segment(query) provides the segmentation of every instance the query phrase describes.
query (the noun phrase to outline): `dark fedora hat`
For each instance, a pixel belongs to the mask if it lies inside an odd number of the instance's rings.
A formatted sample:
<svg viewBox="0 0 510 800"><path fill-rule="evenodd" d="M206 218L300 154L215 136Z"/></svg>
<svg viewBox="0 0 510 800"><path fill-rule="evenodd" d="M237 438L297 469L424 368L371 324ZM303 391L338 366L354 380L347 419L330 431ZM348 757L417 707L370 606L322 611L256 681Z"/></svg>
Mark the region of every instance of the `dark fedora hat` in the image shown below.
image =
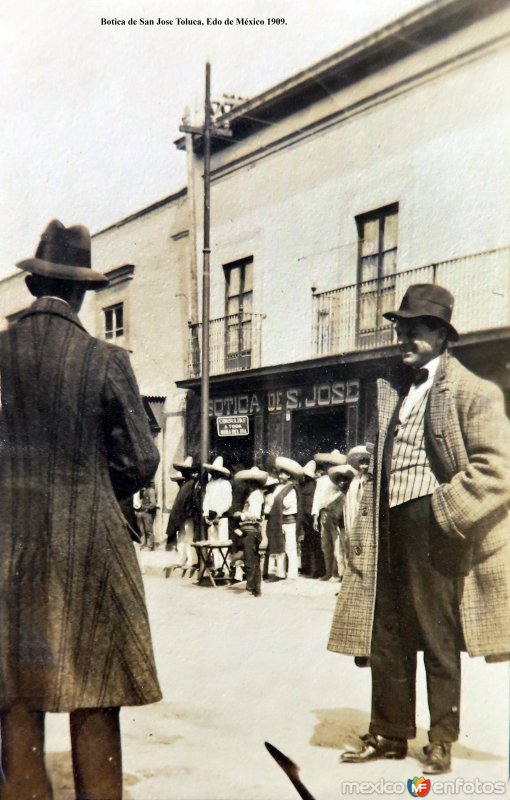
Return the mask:
<svg viewBox="0 0 510 800"><path fill-rule="evenodd" d="M91 237L88 228L78 225L67 228L58 220L54 220L49 223L41 237L35 256L16 263L17 267L38 276L83 283L87 289L94 289L106 286L109 282L105 276L91 269Z"/></svg>
<svg viewBox="0 0 510 800"><path fill-rule="evenodd" d="M410 319L420 317L431 317L441 321L449 331L450 338L456 341L460 336L451 323L451 319L454 303L453 295L445 288L435 284L414 284L407 288L398 310L386 312L383 316L393 322L399 319Z"/></svg>

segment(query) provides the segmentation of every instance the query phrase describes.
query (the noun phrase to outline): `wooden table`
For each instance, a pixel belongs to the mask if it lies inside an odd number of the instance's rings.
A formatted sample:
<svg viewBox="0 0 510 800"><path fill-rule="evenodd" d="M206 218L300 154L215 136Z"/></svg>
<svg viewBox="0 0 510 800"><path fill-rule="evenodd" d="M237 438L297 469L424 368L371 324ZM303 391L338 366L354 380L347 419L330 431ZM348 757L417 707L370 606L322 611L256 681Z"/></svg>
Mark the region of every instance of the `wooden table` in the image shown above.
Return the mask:
<svg viewBox="0 0 510 800"><path fill-rule="evenodd" d="M213 554L215 550L219 551L222 561L219 569L224 570L225 574L220 580L229 579L229 566L227 563L227 559L232 542L229 540L221 542L217 540L205 540L192 543L192 545L196 550L198 562L198 577L197 584L200 584L205 577L209 578L213 586L217 586L213 572L215 568Z"/></svg>

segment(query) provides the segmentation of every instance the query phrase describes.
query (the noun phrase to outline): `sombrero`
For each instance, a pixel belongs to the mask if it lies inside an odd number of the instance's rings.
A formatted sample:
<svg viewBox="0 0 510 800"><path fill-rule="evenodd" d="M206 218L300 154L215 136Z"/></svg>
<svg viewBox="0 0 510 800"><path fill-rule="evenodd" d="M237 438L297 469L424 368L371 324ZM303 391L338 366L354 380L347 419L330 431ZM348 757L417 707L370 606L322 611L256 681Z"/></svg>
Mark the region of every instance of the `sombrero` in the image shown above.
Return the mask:
<svg viewBox="0 0 510 800"><path fill-rule="evenodd" d="M330 479L334 481L339 477L343 477L351 479L356 476L357 472L352 466L345 464L347 465L342 465L334 466L328 469L328 475Z"/></svg>
<svg viewBox="0 0 510 800"><path fill-rule="evenodd" d="M366 446L364 445L359 445L352 448L349 451L347 455L347 463L353 467L354 469L359 470L359 465L362 460L369 460L371 455Z"/></svg>
<svg viewBox="0 0 510 800"><path fill-rule="evenodd" d="M215 472L223 475L229 478L230 474L230 470L229 470L223 466L223 457L218 455L211 464L204 464L203 467L205 471L211 472Z"/></svg>
<svg viewBox="0 0 510 800"><path fill-rule="evenodd" d="M192 456L187 456L183 462L174 462L173 465L174 469L181 471L185 470L187 471L194 470L192 469L198 470L198 467L193 465L193 460Z"/></svg>
<svg viewBox="0 0 510 800"><path fill-rule="evenodd" d="M336 449L328 453L319 453L315 454L314 459L317 464L331 465L336 466L344 465L347 463L347 459L345 455L341 454L338 449Z"/></svg>
<svg viewBox="0 0 510 800"><path fill-rule="evenodd" d="M285 473L293 477L301 477L303 474L303 468L294 460L289 458L278 456L275 460L275 465L277 470Z"/></svg>
<svg viewBox="0 0 510 800"><path fill-rule="evenodd" d="M315 478L316 470L316 464L314 460L311 460L307 462L303 468L303 474L307 477L311 478L311 479Z"/></svg>
<svg viewBox="0 0 510 800"><path fill-rule="evenodd" d="M246 469L238 471L234 476L234 480L245 481L253 481L258 483L262 485L265 485L268 478L268 472L262 470L256 466L254 466L250 469Z"/></svg>

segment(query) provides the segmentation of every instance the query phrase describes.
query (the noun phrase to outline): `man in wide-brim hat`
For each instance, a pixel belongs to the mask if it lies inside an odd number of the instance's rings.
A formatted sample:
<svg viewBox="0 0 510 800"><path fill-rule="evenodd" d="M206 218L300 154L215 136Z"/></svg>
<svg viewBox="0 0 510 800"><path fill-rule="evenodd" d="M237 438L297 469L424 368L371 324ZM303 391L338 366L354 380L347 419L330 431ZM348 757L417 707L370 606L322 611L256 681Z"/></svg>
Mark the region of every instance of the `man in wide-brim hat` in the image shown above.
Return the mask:
<svg viewBox="0 0 510 800"><path fill-rule="evenodd" d="M312 506L312 513L313 527L319 537L323 557L324 569L321 578L327 580L338 576L335 560L331 557L330 539L334 535L325 529L328 507L340 498L340 490L329 478L327 471L330 467L346 465L347 457L337 449L330 452L315 453L314 460L326 472L317 479Z"/></svg>
<svg viewBox="0 0 510 800"><path fill-rule="evenodd" d="M347 461L349 465L353 467L356 472L350 483L345 499L344 508L344 520L347 540L348 540L356 518L359 511L367 478L371 455L369 448L365 445L358 445L351 448L347 454Z"/></svg>
<svg viewBox="0 0 510 800"><path fill-rule="evenodd" d="M300 535L301 543L301 573L309 577L318 578L324 576L324 562L319 533L314 529L312 509L316 485L317 466L315 460L310 460L303 468L303 475L300 485L300 496L301 506L300 523L301 531Z"/></svg>
<svg viewBox="0 0 510 800"><path fill-rule="evenodd" d="M183 461L173 461L173 467L181 472L183 481L174 500L167 524L166 535L166 550L176 547L180 558L180 566L184 569L192 569L195 564L196 556L192 548L192 543L200 538L201 496L199 481L199 468L191 456L187 456ZM176 480L172 476L171 480Z"/></svg>
<svg viewBox="0 0 510 800"><path fill-rule="evenodd" d="M211 475L206 485L202 505L202 512L207 528L207 538L214 541L229 542L228 519L227 515L232 503L233 496L231 483L228 479L231 471L224 466L222 456L217 456L212 463L203 464L203 469ZM214 548L213 557L217 576L222 578L222 558L219 552Z"/></svg>
<svg viewBox="0 0 510 800"><path fill-rule="evenodd" d="M276 577L295 579L298 575L297 526L298 501L297 492L297 482L303 474L303 469L299 463L290 458L279 456L275 460L275 468L278 475L279 485L274 489L272 504L269 512L266 532L268 539L268 553L276 560Z"/></svg>
<svg viewBox="0 0 510 800"><path fill-rule="evenodd" d="M16 265L28 273L25 284L37 300L0 334L0 367L2 394L0 481L2 492L0 583L0 689L2 764L7 777L0 795L6 798L50 797L51 791L44 763L44 712L69 712L76 793L78 797L121 799L122 781L119 706L152 703L161 698L154 661L142 580L135 552L118 505L151 481L159 460L127 351L88 335L77 316L86 291L108 285L107 278L91 269L91 237L85 226L66 227L54 219L42 234L35 256Z"/></svg>
<svg viewBox="0 0 510 800"><path fill-rule="evenodd" d="M346 553L346 541L343 514L345 498L350 483L356 472L349 464L330 466L326 477L334 488L334 498L321 509L320 524L321 545L324 558L325 568L324 579L335 580L342 580L345 567Z"/></svg>
<svg viewBox="0 0 510 800"><path fill-rule="evenodd" d="M242 536L243 555L246 577L246 590L250 592L255 596L260 596L261 592L260 547L261 537L261 527L264 510L264 495L262 489L268 480L268 473L255 466L250 469L239 470L234 477L234 481L241 481L245 483L249 493L245 501L242 511L235 512L234 516L238 521L238 526Z"/></svg>
<svg viewBox="0 0 510 800"><path fill-rule="evenodd" d="M377 405L378 432L375 440L374 481L366 483L360 510L351 533L350 557L333 622L329 646L333 651L371 659L372 683L372 706L369 732L363 736L359 750L343 752L342 761L359 764L376 759L403 759L407 752L407 740L415 737L415 673L418 650L423 649L430 716L429 741L422 770L426 774L442 774L450 769L452 744L459 736L461 683L460 650L464 643L470 656L484 656L489 660L499 660L510 652L510 531L508 511L510 500L510 423L505 414L502 392L495 385L472 374L449 353L448 344L459 337L451 322L454 299L448 289L430 283L409 286L399 308L384 315L394 323L402 363L378 382Z"/></svg>

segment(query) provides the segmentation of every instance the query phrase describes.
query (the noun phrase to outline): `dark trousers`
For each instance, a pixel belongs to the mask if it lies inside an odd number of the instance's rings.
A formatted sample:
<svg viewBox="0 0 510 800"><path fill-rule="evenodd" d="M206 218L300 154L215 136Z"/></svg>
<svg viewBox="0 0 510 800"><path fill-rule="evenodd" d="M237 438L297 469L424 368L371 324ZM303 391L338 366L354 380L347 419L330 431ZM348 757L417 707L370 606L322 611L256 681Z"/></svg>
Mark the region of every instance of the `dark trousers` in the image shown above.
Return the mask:
<svg viewBox="0 0 510 800"><path fill-rule="evenodd" d="M423 497L395 507L381 519L377 588L371 657L372 681L372 705L370 733L407 739L416 737L415 716L415 687L417 651L423 649L430 717L429 741L453 742L458 739L461 677L460 652L463 643L459 618L459 604L462 588L462 581L455 558L445 558L445 537L436 524L431 510L430 497Z"/></svg>
<svg viewBox="0 0 510 800"><path fill-rule="evenodd" d="M243 538L243 542L244 562L246 578L246 589L255 595L261 594L261 579L260 556L259 550L261 539L260 529L256 530L250 530L246 532Z"/></svg>
<svg viewBox="0 0 510 800"><path fill-rule="evenodd" d="M140 511L137 515L138 528L139 528L141 536L141 543L151 549L154 549L154 526L155 512L145 511Z"/></svg>
<svg viewBox="0 0 510 800"><path fill-rule="evenodd" d="M325 567L325 577L330 578L339 576L338 564L336 559L335 548L339 533L337 522L324 508L320 513L320 533L321 545Z"/></svg>
<svg viewBox="0 0 510 800"><path fill-rule="evenodd" d="M302 520L303 539L301 545L301 570L303 574L316 578L321 577L325 574L324 558L321 547L321 538L319 533L313 529L312 521Z"/></svg>
<svg viewBox="0 0 510 800"><path fill-rule="evenodd" d="M77 800L122 800L122 770L119 716L119 708L99 709L82 709L71 712L70 721L73 768ZM31 710L20 703L0 714L1 728L2 768L6 779L0 786L0 800L53 800L53 793L44 762L44 712Z"/></svg>

